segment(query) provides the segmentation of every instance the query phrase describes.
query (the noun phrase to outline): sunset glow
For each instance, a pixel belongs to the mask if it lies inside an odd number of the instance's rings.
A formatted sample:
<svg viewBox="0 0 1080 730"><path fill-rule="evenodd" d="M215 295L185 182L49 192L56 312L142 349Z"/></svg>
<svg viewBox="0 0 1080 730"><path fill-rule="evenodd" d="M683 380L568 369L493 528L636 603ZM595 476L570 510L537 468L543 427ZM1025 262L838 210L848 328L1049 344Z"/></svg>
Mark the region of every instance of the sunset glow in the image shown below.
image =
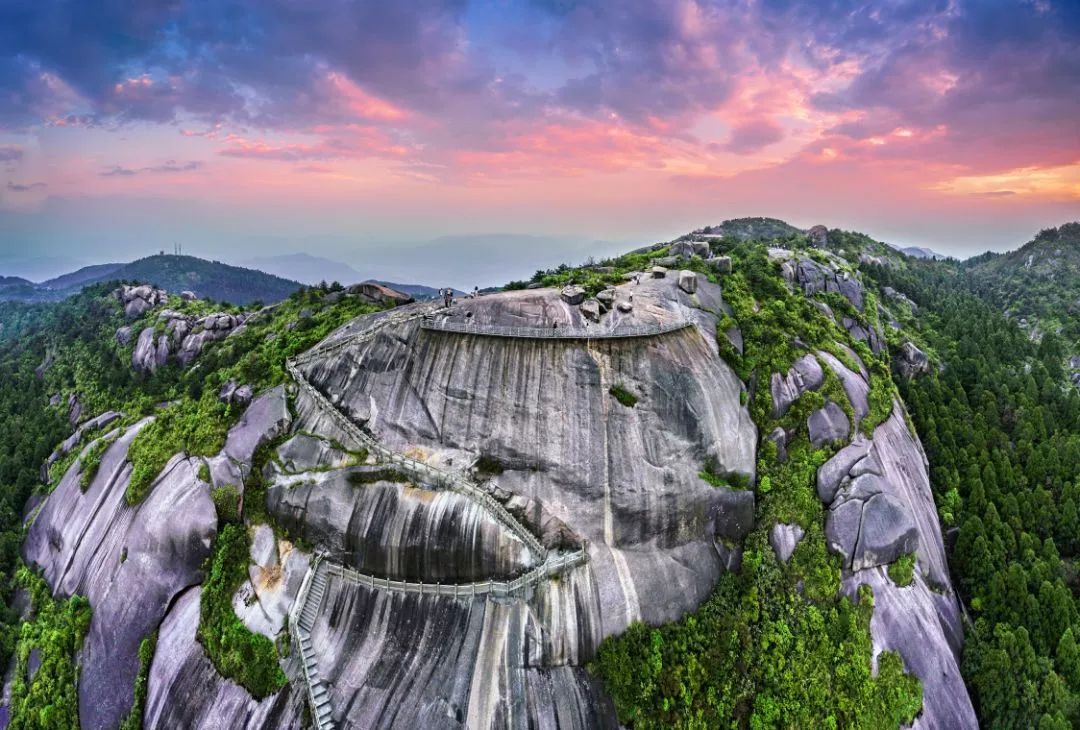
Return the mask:
<svg viewBox="0 0 1080 730"><path fill-rule="evenodd" d="M508 2L338 3L237 2L140 4L134 13L77 1L40 4L18 0L0 6L0 224L7 252L71 253L64 240L84 233L119 257L181 237L191 243L279 233L404 239L448 233L573 233L623 242L648 241L734 216L763 215L864 230L903 244L924 244L962 254L1015 244L1033 230L1080 216L1080 14L1075 3L834 3L830 4L663 2L517 4ZM87 200L112 225L79 219ZM134 226L129 213L149 198L155 205Z"/></svg>

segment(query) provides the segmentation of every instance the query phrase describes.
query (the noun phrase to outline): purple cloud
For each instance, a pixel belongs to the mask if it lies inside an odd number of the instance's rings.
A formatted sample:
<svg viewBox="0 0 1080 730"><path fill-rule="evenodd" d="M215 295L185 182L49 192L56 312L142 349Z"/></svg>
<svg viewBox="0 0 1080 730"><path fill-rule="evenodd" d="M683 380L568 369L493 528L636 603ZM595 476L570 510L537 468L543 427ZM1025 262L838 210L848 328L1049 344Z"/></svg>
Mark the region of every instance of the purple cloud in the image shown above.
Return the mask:
<svg viewBox="0 0 1080 730"><path fill-rule="evenodd" d="M19 145L0 145L0 162L19 162L23 157L24 151Z"/></svg>
<svg viewBox="0 0 1080 730"><path fill-rule="evenodd" d="M179 163L173 160L169 160L162 164L137 168L128 168L116 165L98 174L103 177L129 177L144 174L163 174L194 171L203 168L203 163L199 161L191 161L183 163Z"/></svg>
<svg viewBox="0 0 1080 730"><path fill-rule="evenodd" d="M9 191L16 192L29 192L35 190L47 188L47 184L43 182L38 182L22 184L8 181L6 186Z"/></svg>

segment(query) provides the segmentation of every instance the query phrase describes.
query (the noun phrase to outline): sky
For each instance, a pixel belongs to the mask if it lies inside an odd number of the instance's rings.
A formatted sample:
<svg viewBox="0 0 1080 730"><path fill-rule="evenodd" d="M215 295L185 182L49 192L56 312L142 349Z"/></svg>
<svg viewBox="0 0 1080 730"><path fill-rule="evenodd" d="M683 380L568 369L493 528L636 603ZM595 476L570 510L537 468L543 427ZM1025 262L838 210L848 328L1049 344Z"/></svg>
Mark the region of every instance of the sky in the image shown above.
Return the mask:
<svg viewBox="0 0 1080 730"><path fill-rule="evenodd" d="M817 224L859 231L898 245L920 245L958 256L1017 247L1045 227L1080 218L1080 3L1045 0L917 0L912 2L631 0L591 1L423 0L404 3L301 0L4 0L0 5L0 273L58 273L72 264L131 259L182 243L185 252L232 262L293 252L318 255L406 277L418 251L453 245L446 259L456 275L491 250L491 234L502 234L525 275L556 254L572 261L669 238L732 217L772 215L804 228Z"/></svg>

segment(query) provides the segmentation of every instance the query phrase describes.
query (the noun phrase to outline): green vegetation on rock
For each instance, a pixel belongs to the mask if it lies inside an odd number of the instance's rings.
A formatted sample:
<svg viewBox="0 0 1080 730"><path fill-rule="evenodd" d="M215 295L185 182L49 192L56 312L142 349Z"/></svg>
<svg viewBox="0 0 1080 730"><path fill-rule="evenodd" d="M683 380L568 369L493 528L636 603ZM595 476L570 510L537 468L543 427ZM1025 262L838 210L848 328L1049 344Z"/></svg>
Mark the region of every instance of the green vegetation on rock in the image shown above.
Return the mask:
<svg viewBox="0 0 1080 730"><path fill-rule="evenodd" d="M914 571L916 563L916 555L913 553L907 553L888 566L888 574L891 580L898 586L905 587L911 584L914 578Z"/></svg>
<svg viewBox="0 0 1080 730"><path fill-rule="evenodd" d="M615 384L609 389L609 393L622 405L629 408L633 408L638 401L637 397L623 386L619 384Z"/></svg>
<svg viewBox="0 0 1080 730"><path fill-rule="evenodd" d="M201 596L200 616L197 637L215 667L221 675L237 682L257 698L266 697L284 686L287 680L279 665L277 650L271 640L248 629L232 609L232 598L239 586L248 579L249 541L245 527L234 524L226 524L216 538Z"/></svg>
<svg viewBox="0 0 1080 730"><path fill-rule="evenodd" d="M139 651L140 668L136 679L133 705L131 710L121 724L119 730L142 730L144 713L148 690L148 685L150 669L156 648L158 638L158 634L155 632L143 639L140 644Z"/></svg>
<svg viewBox="0 0 1080 730"><path fill-rule="evenodd" d="M54 600L43 578L26 567L19 567L16 582L31 595L32 617L21 625L16 635L15 656L16 661L11 690L9 729L15 730L36 730L40 728L79 728L77 687L79 672L76 658L90 625L91 611L88 601L83 596L74 596L66 600ZM31 673L31 662L37 665Z"/></svg>

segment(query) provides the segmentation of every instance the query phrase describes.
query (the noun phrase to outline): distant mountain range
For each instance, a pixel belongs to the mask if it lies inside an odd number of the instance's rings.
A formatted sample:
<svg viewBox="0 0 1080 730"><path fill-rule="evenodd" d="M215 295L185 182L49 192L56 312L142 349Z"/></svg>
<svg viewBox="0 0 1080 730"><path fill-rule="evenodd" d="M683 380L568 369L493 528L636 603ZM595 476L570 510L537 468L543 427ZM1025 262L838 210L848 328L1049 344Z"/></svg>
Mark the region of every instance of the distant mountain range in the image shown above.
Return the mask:
<svg viewBox="0 0 1080 730"><path fill-rule="evenodd" d="M182 255L155 255L127 263L110 263L87 266L67 274L37 283L19 276L0 276L0 300L34 302L59 301L75 294L87 286L108 281L134 281L156 285L172 292L191 291L203 298L243 305L258 301L269 303L279 301L303 286L335 281L347 285L370 280L419 299L432 299L439 296L439 288L418 284L406 284L366 278L344 263L302 253L252 259L239 266ZM455 290L459 297L465 293Z"/></svg>
<svg viewBox="0 0 1080 730"><path fill-rule="evenodd" d="M57 301L72 295L89 285L110 281L133 281L152 284L173 292L192 291L204 298L236 304L249 304L256 301L277 302L303 286L298 282L256 270L239 267L189 256L163 254L148 257L128 263L110 263L85 267L74 272L39 283L34 283L18 277L0 278L0 299L24 301Z"/></svg>
<svg viewBox="0 0 1080 730"><path fill-rule="evenodd" d="M912 257L922 259L943 260L948 257L929 248L912 246L906 247L902 247L891 244L890 245L898 251Z"/></svg>

